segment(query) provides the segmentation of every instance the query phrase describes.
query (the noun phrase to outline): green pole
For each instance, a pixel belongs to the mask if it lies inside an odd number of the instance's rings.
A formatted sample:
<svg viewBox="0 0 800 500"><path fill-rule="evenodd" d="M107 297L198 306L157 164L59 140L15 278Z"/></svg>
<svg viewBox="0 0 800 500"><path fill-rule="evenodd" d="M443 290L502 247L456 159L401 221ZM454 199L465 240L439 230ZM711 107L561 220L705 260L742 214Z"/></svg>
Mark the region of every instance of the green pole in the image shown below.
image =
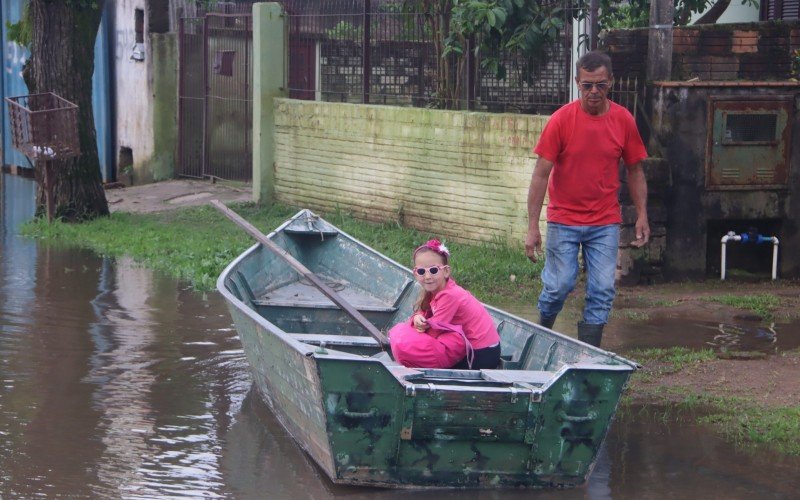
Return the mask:
<svg viewBox="0 0 800 500"><path fill-rule="evenodd" d="M274 98L286 96L286 33L285 15L280 4L272 2L253 4L253 46L254 50L253 79L253 202L269 205L274 202L275 124Z"/></svg>

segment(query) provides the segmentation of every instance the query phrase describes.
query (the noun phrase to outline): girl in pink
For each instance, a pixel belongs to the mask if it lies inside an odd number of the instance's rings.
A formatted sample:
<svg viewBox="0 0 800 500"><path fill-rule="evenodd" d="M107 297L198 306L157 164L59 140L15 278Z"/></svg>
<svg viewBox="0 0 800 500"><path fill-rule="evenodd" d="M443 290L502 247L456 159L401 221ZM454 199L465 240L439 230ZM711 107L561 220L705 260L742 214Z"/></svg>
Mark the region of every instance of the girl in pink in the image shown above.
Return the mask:
<svg viewBox="0 0 800 500"><path fill-rule="evenodd" d="M487 310L471 293L459 286L451 276L448 249L435 238L416 248L413 254L414 276L423 288L415 308L415 312L409 320L390 329L390 345L396 361L408 367L423 368L491 369L498 368L500 360L500 338L493 321Z"/></svg>

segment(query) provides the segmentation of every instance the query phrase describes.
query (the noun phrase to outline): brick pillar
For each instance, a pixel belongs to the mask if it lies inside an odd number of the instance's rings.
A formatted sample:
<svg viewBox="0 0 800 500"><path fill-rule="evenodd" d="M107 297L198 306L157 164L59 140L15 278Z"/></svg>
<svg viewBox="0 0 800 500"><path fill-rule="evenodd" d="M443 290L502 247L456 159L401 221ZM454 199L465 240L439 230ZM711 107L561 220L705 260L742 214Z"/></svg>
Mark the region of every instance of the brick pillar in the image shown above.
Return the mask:
<svg viewBox="0 0 800 500"><path fill-rule="evenodd" d="M622 206L623 223L621 230L617 269L617 281L622 285L651 284L664 282L662 269L666 243L666 209L664 203L669 181L669 167L667 161L661 158L648 158L643 165L648 184L648 216L651 232L650 242L644 248L636 248L630 244L635 238L636 211L631 199L626 184L620 190L620 202ZM621 176L625 184L625 166L621 170Z"/></svg>

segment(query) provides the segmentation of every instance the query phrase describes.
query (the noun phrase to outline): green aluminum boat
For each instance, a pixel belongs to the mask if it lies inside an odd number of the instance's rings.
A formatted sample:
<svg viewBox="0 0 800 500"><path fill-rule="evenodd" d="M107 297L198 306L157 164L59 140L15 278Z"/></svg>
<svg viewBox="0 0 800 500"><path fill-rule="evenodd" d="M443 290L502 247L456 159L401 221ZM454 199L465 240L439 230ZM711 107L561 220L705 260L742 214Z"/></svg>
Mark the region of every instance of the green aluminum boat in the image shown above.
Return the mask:
<svg viewBox="0 0 800 500"><path fill-rule="evenodd" d="M234 260L219 277L217 287L226 299L251 369L256 389L286 429L334 483L395 488L545 488L577 486L585 482L591 472L627 382L637 364L489 306L502 339L502 369L479 371L405 368L392 360L383 333L410 316L419 290L410 270L363 244L304 209Z"/></svg>

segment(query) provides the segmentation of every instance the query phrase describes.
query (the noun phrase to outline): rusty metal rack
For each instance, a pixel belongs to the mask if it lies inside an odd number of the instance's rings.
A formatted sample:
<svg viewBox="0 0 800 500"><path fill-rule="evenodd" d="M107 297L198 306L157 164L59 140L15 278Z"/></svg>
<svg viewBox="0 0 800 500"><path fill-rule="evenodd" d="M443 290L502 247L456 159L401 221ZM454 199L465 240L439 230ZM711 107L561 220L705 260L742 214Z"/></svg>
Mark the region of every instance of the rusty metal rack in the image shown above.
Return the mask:
<svg viewBox="0 0 800 500"><path fill-rule="evenodd" d="M21 152L33 161L44 161L43 185L46 197L48 221L52 221L54 211L53 186L54 176L52 170L54 160L63 160L80 155L80 148L77 123L78 117L78 106L51 92L21 96L9 97L5 99L9 105L10 128L13 147Z"/></svg>
<svg viewBox="0 0 800 500"><path fill-rule="evenodd" d="M10 128L13 146L32 160L57 160L78 156L80 152L77 123L78 106L52 92L23 96L9 97L5 99L9 104Z"/></svg>

